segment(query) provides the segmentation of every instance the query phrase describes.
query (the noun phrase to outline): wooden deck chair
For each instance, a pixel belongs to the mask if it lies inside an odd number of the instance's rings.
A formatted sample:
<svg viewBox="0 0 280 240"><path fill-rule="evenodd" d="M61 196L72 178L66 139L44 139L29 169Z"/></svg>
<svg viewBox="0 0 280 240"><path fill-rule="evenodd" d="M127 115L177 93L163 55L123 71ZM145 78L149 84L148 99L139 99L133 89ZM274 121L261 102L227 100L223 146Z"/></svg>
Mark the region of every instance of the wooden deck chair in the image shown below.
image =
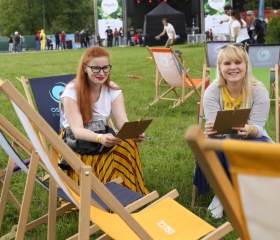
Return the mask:
<svg viewBox="0 0 280 240"><path fill-rule="evenodd" d="M273 144L249 141L231 140L219 140L207 139L204 135L200 127L194 126L188 129L186 133L186 139L193 152L196 156L200 166L215 193L219 198L229 219L240 238L245 240L254 239L279 239L280 233L280 228L279 217L280 207L279 203L280 199L280 192L279 188L280 180L280 167L279 163L280 149L278 144ZM232 179L232 183L227 177L216 155L215 151L223 151L227 157Z"/></svg>
<svg viewBox="0 0 280 240"><path fill-rule="evenodd" d="M16 208L20 210L21 205L17 199L12 194L9 190L10 186L12 173L20 169L27 173L29 170L26 165L31 161L29 160L23 161L17 154L13 147L20 148L29 155L31 156L33 147L29 141L29 140L24 137L21 132L16 129L4 116L0 114L0 147L4 149L10 158L8 166L6 170L1 172L1 177L4 177L3 189L1 194L0 205L0 227L3 220L5 207L9 196L9 198L14 204ZM119 178L105 185L109 190L130 212L135 210L158 198L158 193L154 191L145 196L136 192L132 191L121 185L122 179ZM45 215L31 222L26 225L26 231L38 226L48 221L48 215ZM64 213L73 207L73 204L70 202L66 205L57 209L57 214L60 215ZM104 210L109 210L109 207L97 197L95 193L92 193L92 197ZM12 239L15 235L16 226L14 226L11 232L5 236L4 240ZM68 201L70 199L58 188L58 196ZM40 185L49 190L49 186L38 178L36 180ZM12 141L13 146L8 142L2 132L4 132ZM75 235L74 237L70 239L76 239ZM42 167L46 170L44 166Z"/></svg>
<svg viewBox="0 0 280 240"><path fill-rule="evenodd" d="M166 100L173 101L172 108L178 106L186 101L192 94L196 92L200 97L200 93L198 90L202 84L202 79L197 79L191 78L184 64L173 49L174 48L150 48L149 46L148 50L155 62L156 66L156 78L155 83L156 91L155 98L152 103L148 104L151 106L161 100ZM168 89L162 93L160 91L160 85L161 77L168 85ZM176 95L173 97L166 97L171 91ZM181 89L181 95L176 91Z"/></svg>
<svg viewBox="0 0 280 240"><path fill-rule="evenodd" d="M12 103L16 111L20 121L33 145L37 155L41 158L51 175L55 185L59 186L79 209L79 239L88 239L89 233L89 221L93 222L112 238L117 239L197 239L209 233L212 239L219 239L228 232L232 230L231 225L227 223L216 229L180 205L172 199L172 195L159 200L152 204L147 208L137 213L130 214L99 180L95 175L91 173L89 166L85 166L83 162L79 160L76 155L34 109L27 103L22 95L8 81L0 82L0 89ZM76 185L57 165L57 159L59 153L68 163L81 177L81 186ZM90 200L90 193L91 189L111 208L112 214L97 207L95 203ZM19 227L17 233L18 239L23 239L26 219L20 217ZM29 188L34 182L34 176L29 174L26 188ZM45 148L38 134L49 143L49 149ZM49 206L50 216L55 217L52 208L52 204ZM55 226L49 226L50 233L54 231ZM29 208L27 203L24 207Z"/></svg>
<svg viewBox="0 0 280 240"><path fill-rule="evenodd" d="M12 140L14 144L15 140L19 146L17 146L21 148L30 156L33 148L29 140L24 137L4 116L0 114L0 147L3 148L10 158L14 165L8 164L8 166L13 167L13 171L20 169L28 174L29 170L27 166L27 161L23 161L12 146L6 139L2 132L5 132ZM120 185L122 179L118 179L105 185L107 189L126 207L128 211L133 211L158 198L158 193L154 191L147 195L140 194L132 191L127 188ZM8 167L6 171L4 185L0 201L0 224L3 220L4 212L7 201L9 191L11 180L11 172ZM70 199L64 193L59 187L58 189L58 196L68 201L70 203L66 205L57 209L57 215L61 215L74 206ZM45 215L31 222L27 223L26 227L26 231L38 226L48 221L48 215ZM92 191L92 197L104 210L109 210L109 207ZM14 226L11 232L4 236L5 240L9 239L13 239L15 235L17 226ZM49 185L41 181L37 176L34 180L46 189L49 190ZM16 200L16 204L14 204L20 211L21 207L20 203L15 199L11 197L12 203ZM74 236L68 239L78 239ZM30 159L27 160L30 162Z"/></svg>

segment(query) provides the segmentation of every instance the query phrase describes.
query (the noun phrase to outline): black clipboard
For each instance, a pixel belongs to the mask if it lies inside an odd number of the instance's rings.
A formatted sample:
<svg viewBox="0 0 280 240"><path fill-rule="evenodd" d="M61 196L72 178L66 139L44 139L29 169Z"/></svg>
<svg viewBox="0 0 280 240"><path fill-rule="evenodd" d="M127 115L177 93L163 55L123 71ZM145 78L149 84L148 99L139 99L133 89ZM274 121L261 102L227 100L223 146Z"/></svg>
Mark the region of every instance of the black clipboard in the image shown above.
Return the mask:
<svg viewBox="0 0 280 240"><path fill-rule="evenodd" d="M152 119L144 120L140 119L142 120L129 122L124 123L124 124L117 134L116 137L123 139L130 139L135 138L141 134L145 131L152 121Z"/></svg>
<svg viewBox="0 0 280 240"><path fill-rule="evenodd" d="M238 109L236 110L230 110L218 111L217 114L215 122L213 127L213 131L217 131L218 132L214 134L232 134L236 133L236 130L232 130L232 127L244 127L248 120L251 109Z"/></svg>

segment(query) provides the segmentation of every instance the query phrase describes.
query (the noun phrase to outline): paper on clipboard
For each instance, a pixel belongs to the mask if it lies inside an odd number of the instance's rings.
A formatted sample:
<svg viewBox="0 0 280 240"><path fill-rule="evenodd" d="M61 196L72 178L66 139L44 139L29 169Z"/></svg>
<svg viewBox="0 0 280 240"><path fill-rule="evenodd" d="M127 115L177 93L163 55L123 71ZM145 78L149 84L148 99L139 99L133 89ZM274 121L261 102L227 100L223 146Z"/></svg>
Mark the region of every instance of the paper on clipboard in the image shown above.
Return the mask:
<svg viewBox="0 0 280 240"><path fill-rule="evenodd" d="M148 119L150 120L142 120L138 121L128 122L125 123L117 134L116 137L123 139L130 139L135 138L139 135L143 133L145 131L152 121L152 119Z"/></svg>
<svg viewBox="0 0 280 240"><path fill-rule="evenodd" d="M217 131L218 132L214 134L231 134L236 133L236 130L232 130L232 127L244 127L248 120L251 109L239 109L235 110L230 110L218 111L217 114L213 129L213 131Z"/></svg>

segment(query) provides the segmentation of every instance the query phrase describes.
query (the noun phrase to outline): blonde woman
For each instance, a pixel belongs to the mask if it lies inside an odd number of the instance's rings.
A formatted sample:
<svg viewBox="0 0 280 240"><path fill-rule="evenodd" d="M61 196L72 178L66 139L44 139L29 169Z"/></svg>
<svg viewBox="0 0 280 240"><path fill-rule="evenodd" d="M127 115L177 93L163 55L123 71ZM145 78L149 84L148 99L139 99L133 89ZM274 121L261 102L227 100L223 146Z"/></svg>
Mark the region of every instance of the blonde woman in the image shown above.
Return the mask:
<svg viewBox="0 0 280 240"><path fill-rule="evenodd" d="M259 81L251 75L251 68L247 52L243 48L241 43L240 46L229 44L220 49L217 59L217 73L216 80L206 89L204 97L204 108L205 118L208 119L205 124L205 133L208 137L220 139L229 138L236 138L240 139L267 142L273 142L265 130L265 125L268 118L270 106L270 101L269 94L265 86ZM224 110L241 109L245 108L250 108L251 110L247 124L243 127L233 128L236 132L235 134L227 135L216 135L216 131L213 130L214 122L218 111ZM202 194L206 193L210 191L210 187L200 170L199 166L197 166L194 179L194 183L198 188L198 192ZM211 212L214 218L221 218L223 215L223 207L218 199L215 195L212 201L208 208ZM225 170L230 178L230 175L228 171L228 163L226 158L222 152L216 152Z"/></svg>

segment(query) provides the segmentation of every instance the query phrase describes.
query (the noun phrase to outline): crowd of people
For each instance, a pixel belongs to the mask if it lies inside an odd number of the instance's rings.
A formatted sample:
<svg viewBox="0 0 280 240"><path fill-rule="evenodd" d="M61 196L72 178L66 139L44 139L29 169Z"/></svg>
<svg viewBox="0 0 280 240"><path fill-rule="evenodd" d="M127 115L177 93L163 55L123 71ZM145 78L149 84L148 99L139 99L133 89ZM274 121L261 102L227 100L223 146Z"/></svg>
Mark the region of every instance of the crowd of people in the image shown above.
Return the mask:
<svg viewBox="0 0 280 240"><path fill-rule="evenodd" d="M230 42L233 42L245 44L245 43L252 44L265 44L266 27L267 19L262 20L257 18L252 11L247 11L247 17L250 22L248 27L246 22L241 17L238 11L233 9L231 5L227 5L223 8L227 17L219 22L222 24L228 21L229 25ZM93 44L98 46L115 47L127 45L128 46L141 46L143 43L141 27L136 28L136 31L133 26L129 26L125 33L123 27L111 29L109 25L105 31L106 39L101 39L99 32L90 34L89 30L85 29L75 31L74 36L73 43L76 49L89 47ZM50 50L55 49L67 49L67 41L73 39L67 39L67 34L63 31L54 33L54 38L50 35L46 35L43 29L35 33L36 49L37 51L46 49ZM176 34L175 29L171 23L170 24L166 18L162 18L163 27L164 27L162 32L155 37L158 39L166 34L168 36L165 47L170 47L176 42ZM22 51L22 46L25 38L16 31L14 35L12 33L9 39L9 52L18 52ZM206 41L211 41L215 40L212 29L208 29L205 31ZM126 35L126 43L124 41Z"/></svg>
<svg viewBox="0 0 280 240"><path fill-rule="evenodd" d="M9 52L13 53L20 52L23 50L23 44L25 40L25 39L22 35L21 36L17 30L14 34L11 34L8 41L9 45Z"/></svg>
<svg viewBox="0 0 280 240"><path fill-rule="evenodd" d="M106 46L108 47L112 47L123 46L126 44L129 46L140 46L142 43L142 30L140 27L140 25L135 31L133 26L128 27L127 30L127 43L124 42L124 40L125 34L123 29L121 26L119 29L115 28L114 31L108 26L105 32L106 36L106 40L107 42ZM98 42L99 47L100 46L103 46L103 44L100 39Z"/></svg>
<svg viewBox="0 0 280 240"><path fill-rule="evenodd" d="M253 44L265 44L265 28L266 28L265 24L267 24L267 19L262 20L257 18L254 14L254 12L250 10L246 12L249 20L250 22L248 27L246 23L241 17L238 11L233 9L231 5L226 5L224 8L225 14L228 16L219 23L223 24L225 22L229 22L230 32L231 41L246 44L244 43Z"/></svg>

